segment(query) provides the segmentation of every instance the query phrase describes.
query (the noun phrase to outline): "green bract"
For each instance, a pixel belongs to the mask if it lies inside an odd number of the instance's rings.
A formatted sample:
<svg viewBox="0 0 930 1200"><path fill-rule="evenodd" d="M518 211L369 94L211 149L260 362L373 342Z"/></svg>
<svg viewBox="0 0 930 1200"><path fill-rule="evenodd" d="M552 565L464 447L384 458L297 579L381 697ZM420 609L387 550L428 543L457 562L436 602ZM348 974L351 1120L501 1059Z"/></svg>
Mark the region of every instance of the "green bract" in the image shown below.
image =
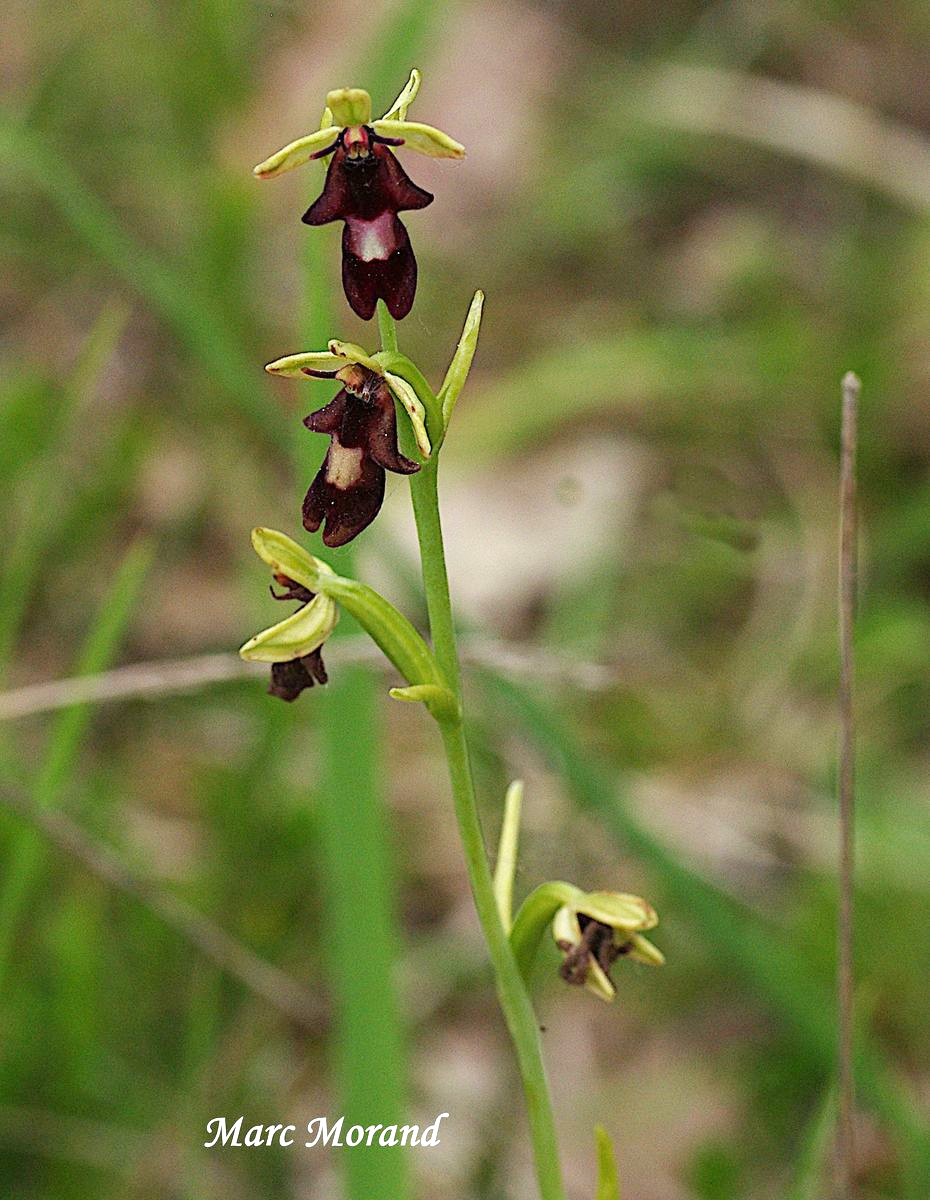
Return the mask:
<svg viewBox="0 0 930 1200"><path fill-rule="evenodd" d="M457 347L437 396L441 406L444 428L448 427L455 404L467 380L477 345L485 297L483 291L479 290L474 294Z"/></svg>

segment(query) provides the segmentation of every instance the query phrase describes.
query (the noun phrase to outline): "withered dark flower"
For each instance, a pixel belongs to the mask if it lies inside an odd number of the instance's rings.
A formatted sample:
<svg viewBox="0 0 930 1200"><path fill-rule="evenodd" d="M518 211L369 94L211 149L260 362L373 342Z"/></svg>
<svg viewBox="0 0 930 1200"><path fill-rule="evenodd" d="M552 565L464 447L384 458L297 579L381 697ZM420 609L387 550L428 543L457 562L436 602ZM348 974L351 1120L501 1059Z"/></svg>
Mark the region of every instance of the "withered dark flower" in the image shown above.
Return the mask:
<svg viewBox="0 0 930 1200"><path fill-rule="evenodd" d="M320 650L338 621L338 610L332 599L311 589L312 572L323 570L332 573L328 567L314 559L294 543L285 543L289 554L288 571L284 570L268 549L266 531L258 530L259 538L253 533L253 545L272 568L273 578L285 590L279 594L271 587L271 594L278 601L298 601L299 608L283 620L249 639L239 650L245 660L269 663L271 667L270 693L287 701L294 701L305 688L327 683L327 675Z"/></svg>
<svg viewBox="0 0 930 1200"><path fill-rule="evenodd" d="M420 470L419 465L399 452L394 399L384 377L354 362L336 372L322 372L304 368L308 375L338 378L344 387L329 404L307 417L303 423L313 431L328 434L332 441L323 462L304 499L302 512L304 527L313 533L324 525L323 542L330 547L338 547L352 540L374 520L383 502L386 470L406 476Z"/></svg>
<svg viewBox="0 0 930 1200"><path fill-rule="evenodd" d="M406 120L406 113L420 86L419 72L413 71L407 84L385 116L372 121L371 98L363 89L344 88L329 92L321 129L290 144L253 169L258 178L272 178L302 163L332 155L322 193L301 218L311 227L341 220L345 222L342 240L342 277L346 297L355 312L366 321L372 317L380 298L396 320L408 315L416 292L417 268L408 233L396 214L426 207L434 197L411 181L389 148L403 146L431 157L462 158L464 147L443 132L428 125Z"/></svg>
<svg viewBox="0 0 930 1200"><path fill-rule="evenodd" d="M312 687L316 684L325 685L329 680L322 657L322 648L317 648L297 658L282 662L271 663L271 681L267 692L288 702L295 700L305 688ZM274 599L281 601L296 600L305 606L315 599L315 594L285 575L278 573L273 578L287 590L283 594L276 593L273 586L269 589Z"/></svg>
<svg viewBox="0 0 930 1200"><path fill-rule="evenodd" d="M557 946L565 955L559 971L561 978L568 983L581 986L586 983L591 962L596 963L608 980L611 965L619 957L629 953L633 947L631 942L625 942L619 945L615 943L613 930L610 926L579 913L578 920L581 931L581 938L577 945L566 939L558 941Z"/></svg>
<svg viewBox="0 0 930 1200"><path fill-rule="evenodd" d="M276 663L271 665L271 681L267 692L288 702L294 701L305 688L313 687L315 683L323 685L329 681L322 658L320 649L300 658L283 663Z"/></svg>
<svg viewBox="0 0 930 1200"><path fill-rule="evenodd" d="M623 893L597 892L586 894L571 888L571 901L560 908L553 919L552 930L554 941L564 956L560 969L560 977L569 984L585 987L605 1001L613 1000L615 991L610 975L611 965L622 956L642 963L658 965L664 961L662 953L641 933L654 927L658 919L651 906L639 897Z"/></svg>

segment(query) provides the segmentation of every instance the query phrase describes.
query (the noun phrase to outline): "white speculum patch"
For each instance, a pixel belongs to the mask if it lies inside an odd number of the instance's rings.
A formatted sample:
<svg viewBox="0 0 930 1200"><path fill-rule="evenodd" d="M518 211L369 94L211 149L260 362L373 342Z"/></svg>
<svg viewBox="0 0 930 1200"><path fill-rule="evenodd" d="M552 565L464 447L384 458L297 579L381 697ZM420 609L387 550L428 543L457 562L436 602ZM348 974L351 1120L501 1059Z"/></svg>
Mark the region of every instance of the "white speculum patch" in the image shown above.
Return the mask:
<svg viewBox="0 0 930 1200"><path fill-rule="evenodd" d="M357 485L362 473L363 448L345 448L334 435L327 458L325 479L329 483L343 491Z"/></svg>
<svg viewBox="0 0 930 1200"><path fill-rule="evenodd" d="M363 220L356 218L346 218L349 231L349 243L352 254L364 261L383 260L389 258L396 248L394 232L394 214L388 210L371 220Z"/></svg>

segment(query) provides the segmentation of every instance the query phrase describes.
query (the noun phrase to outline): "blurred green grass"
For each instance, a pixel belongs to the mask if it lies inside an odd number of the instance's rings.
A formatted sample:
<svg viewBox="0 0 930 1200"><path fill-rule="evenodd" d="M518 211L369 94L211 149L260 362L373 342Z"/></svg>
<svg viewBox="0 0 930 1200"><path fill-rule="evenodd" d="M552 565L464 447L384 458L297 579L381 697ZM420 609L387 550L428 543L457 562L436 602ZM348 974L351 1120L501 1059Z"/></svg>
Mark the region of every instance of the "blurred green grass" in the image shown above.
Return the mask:
<svg viewBox="0 0 930 1200"><path fill-rule="evenodd" d="M448 474L470 485L476 544L495 512L481 509L482 487L556 447L575 491L581 440L635 446L645 465L620 530L603 530L581 570L561 569L531 605L511 601L504 581L496 626L548 656L563 651L615 666L610 688L558 698L604 776L595 789L610 821L610 782L631 778L638 820L665 857L653 863L635 842L618 848L570 806L574 776L563 767L530 770L524 884L574 872L580 884L650 887L670 963L661 976L624 978L623 1008L600 1015L541 980L544 1007L609 1045L561 1108L571 1185L591 1195L590 1124L609 1127L630 1195L713 1199L805 1193L794 1163L812 1152L829 1072L832 881L830 842L835 664L831 584L839 374L852 366L864 376L862 475L865 542L860 658L862 820L860 968L871 1043L888 1086L865 1094L862 1197L925 1197L926 1150L902 1134L927 1086L927 765L930 646L926 210L798 155L642 119L633 93L668 61L698 62L842 95L912 130L927 155L927 8L897 0L887 5L691 5L551 8L447 6L426 42L421 117L484 137L455 176L435 176L436 205L409 222L422 268L418 308L404 329L405 347L438 374L475 285L490 295L474 386L457 411ZM223 3L107 4L12 4L0 19L8 79L0 130L2 304L0 648L8 685L69 675L101 612L115 619L110 593L127 545L142 535L155 551L125 634L122 662L233 648L267 613L246 536L256 519L290 529L318 450L298 426L306 395L273 390L260 365L320 317L321 296L343 312L326 232L307 300L299 266L310 236L296 220L310 180L257 189L250 163L298 130L294 90L313 101L349 69L386 104L412 64L414 28L387 5L356 14ZM208 1115L244 1112L249 1122L334 1110L330 1016L311 1037L219 974L152 916L55 856L15 936L2 1013L0 1181L16 1197L296 1195L331 1187L326 1160L276 1152L213 1159L198 1144ZM254 949L334 1002L325 884L343 818L321 805L324 719L309 693L291 713L245 681L190 696L72 711L58 726L73 730L51 800ZM469 968L468 908L436 749L416 715L382 711L378 761L395 833L405 1004L420 1012L410 1070L413 1111L453 1110L463 1153L442 1171L415 1160L417 1189L436 1197L519 1195L522 1132L486 974ZM484 796L534 761L510 706L481 692L475 714ZM2 729L5 774L34 783L56 718L35 716ZM705 1062L710 1081L637 1118L644 1143L625 1135L631 1078L686 1080ZM698 901L717 889L749 910L730 946ZM362 540L363 565L392 570L393 549L377 526ZM2 821L5 878L23 827ZM476 1092L447 1067L468 1045ZM388 584L403 595L407 576L395 562ZM540 476L540 494L565 482Z"/></svg>

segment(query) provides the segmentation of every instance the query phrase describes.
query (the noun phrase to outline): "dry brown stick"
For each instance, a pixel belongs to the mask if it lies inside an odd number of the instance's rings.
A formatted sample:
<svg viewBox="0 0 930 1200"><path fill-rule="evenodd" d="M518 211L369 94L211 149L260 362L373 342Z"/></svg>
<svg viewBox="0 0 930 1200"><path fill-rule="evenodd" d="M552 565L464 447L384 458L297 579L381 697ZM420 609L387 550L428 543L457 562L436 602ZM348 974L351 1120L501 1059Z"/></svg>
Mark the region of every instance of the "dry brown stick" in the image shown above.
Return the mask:
<svg viewBox="0 0 930 1200"><path fill-rule="evenodd" d="M0 721L11 720L85 703L96 703L135 698L151 698L193 690L238 679L267 675L267 665L242 661L235 653L216 653L175 660L153 661L119 667L99 674L67 678L30 685L0 693ZM514 675L557 679L591 691L604 689L619 677L621 664L601 664L581 661L555 652L472 637L464 642L464 659L493 665ZM378 649L365 637L348 638L326 649L327 662L334 666L352 663L385 663Z"/></svg>
<svg viewBox="0 0 930 1200"><path fill-rule="evenodd" d="M5 783L0 788L0 801L40 832L63 852L74 857L100 879L141 903L221 969L244 985L249 991L265 1000L285 1016L307 1027L317 1029L324 1015L321 1003L305 988L279 968L262 959L184 901L132 872L111 849L90 836L68 816L58 811L40 810L22 793Z"/></svg>
<svg viewBox="0 0 930 1200"><path fill-rule="evenodd" d="M854 1009L854 818L855 814L854 627L856 608L857 562L856 466L858 406L861 384L855 373L848 372L842 380L842 402L839 521L838 617L840 672L839 693L838 788L839 828L839 906L837 927L838 1115L836 1150L837 1195L842 1200L851 1200L854 1184L854 1123L855 1089L853 1067Z"/></svg>

